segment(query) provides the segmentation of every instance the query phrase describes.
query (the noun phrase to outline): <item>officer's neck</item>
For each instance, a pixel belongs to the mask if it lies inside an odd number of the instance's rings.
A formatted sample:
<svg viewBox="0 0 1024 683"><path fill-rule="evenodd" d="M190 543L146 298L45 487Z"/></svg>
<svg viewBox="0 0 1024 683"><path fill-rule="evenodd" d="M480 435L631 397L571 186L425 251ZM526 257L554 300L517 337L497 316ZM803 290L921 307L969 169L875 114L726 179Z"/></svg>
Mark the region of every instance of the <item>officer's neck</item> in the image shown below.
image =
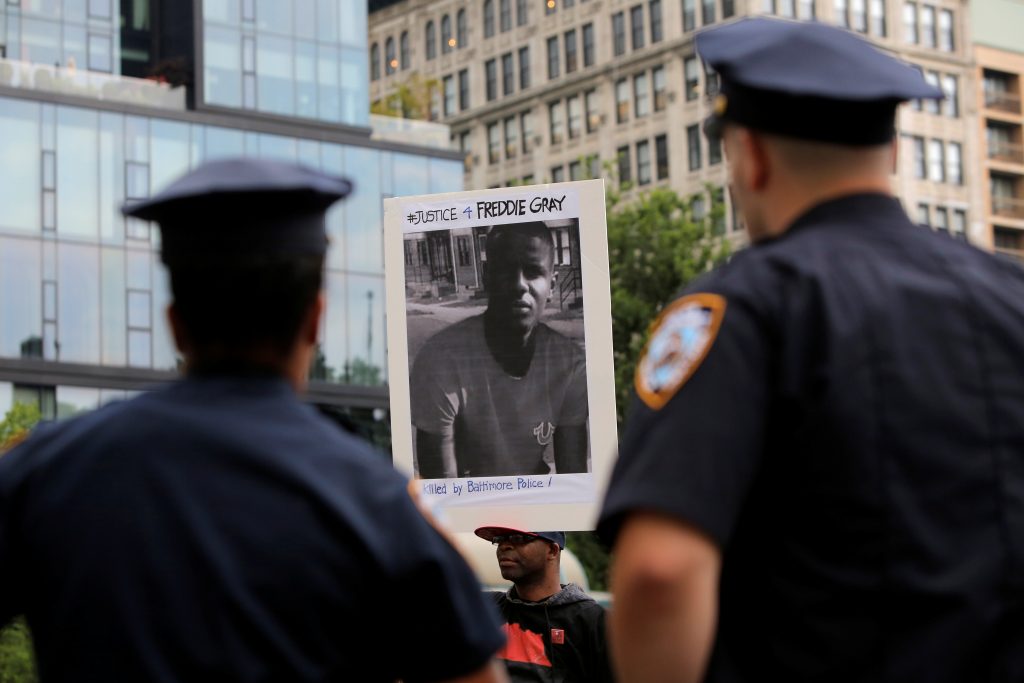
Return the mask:
<svg viewBox="0 0 1024 683"><path fill-rule="evenodd" d="M888 177L850 177L819 185L793 183L777 188L761 197L757 211L753 212L758 218L747 222L752 242L756 242L781 236L803 215L818 205L846 196L869 193L890 195L892 191Z"/></svg>

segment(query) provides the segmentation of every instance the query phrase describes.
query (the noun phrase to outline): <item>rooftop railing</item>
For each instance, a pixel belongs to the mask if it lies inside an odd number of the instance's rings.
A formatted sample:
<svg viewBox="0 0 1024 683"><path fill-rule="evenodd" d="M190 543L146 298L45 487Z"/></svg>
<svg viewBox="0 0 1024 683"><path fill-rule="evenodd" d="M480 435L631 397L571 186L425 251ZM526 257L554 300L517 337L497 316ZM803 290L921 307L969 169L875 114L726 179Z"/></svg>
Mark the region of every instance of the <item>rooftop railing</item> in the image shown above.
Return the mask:
<svg viewBox="0 0 1024 683"><path fill-rule="evenodd" d="M102 100L133 104L162 109L186 110L186 89L182 87L172 88L169 84L151 80L85 70L70 66L59 66L33 63L0 58L0 86L59 93Z"/></svg>
<svg viewBox="0 0 1024 683"><path fill-rule="evenodd" d="M448 125L433 122L380 115L376 114L370 114L370 123L372 130L371 138L376 139L417 145L440 149L451 149L450 132Z"/></svg>

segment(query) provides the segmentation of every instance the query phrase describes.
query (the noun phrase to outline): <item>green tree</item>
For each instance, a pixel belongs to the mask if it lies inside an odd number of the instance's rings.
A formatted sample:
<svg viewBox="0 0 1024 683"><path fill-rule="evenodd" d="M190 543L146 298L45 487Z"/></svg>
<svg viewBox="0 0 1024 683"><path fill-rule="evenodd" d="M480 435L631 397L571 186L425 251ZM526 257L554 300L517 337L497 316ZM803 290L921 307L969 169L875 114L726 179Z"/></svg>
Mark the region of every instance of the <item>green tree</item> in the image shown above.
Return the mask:
<svg viewBox="0 0 1024 683"><path fill-rule="evenodd" d="M684 197L669 188L659 188L643 193L628 202L623 200L623 189L617 187L607 192L607 210L617 411L620 428L625 418L632 389L636 363L647 341L651 325L658 313L688 282L726 260L730 252L730 242L720 235L724 212L719 193L709 187L700 195L709 209L702 217L694 217L695 197Z"/></svg>
<svg viewBox="0 0 1024 683"><path fill-rule="evenodd" d="M436 94L440 93L440 82L436 79L424 79L419 74L413 73L408 79L397 85L391 93L371 103L371 113L376 114L410 119L429 120L430 116L431 103Z"/></svg>
<svg viewBox="0 0 1024 683"><path fill-rule="evenodd" d="M30 430L41 420L41 414L38 405L16 402L0 422L0 454L5 452L25 438Z"/></svg>
<svg viewBox="0 0 1024 683"><path fill-rule="evenodd" d="M35 683L38 679L35 666L30 632L23 618L17 618L0 630L0 683ZM39 421L41 417L38 407L32 404L15 403L0 422L0 455L19 443Z"/></svg>

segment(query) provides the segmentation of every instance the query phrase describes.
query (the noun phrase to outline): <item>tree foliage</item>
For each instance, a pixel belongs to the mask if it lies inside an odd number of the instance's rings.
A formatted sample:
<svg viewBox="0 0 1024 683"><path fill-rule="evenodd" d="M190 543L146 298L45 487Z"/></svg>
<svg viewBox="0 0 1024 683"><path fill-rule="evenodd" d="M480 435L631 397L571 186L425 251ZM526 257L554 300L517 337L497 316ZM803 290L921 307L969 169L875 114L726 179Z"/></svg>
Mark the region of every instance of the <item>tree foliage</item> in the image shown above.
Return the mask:
<svg viewBox="0 0 1024 683"><path fill-rule="evenodd" d="M440 82L436 79L424 79L418 73L413 73L403 82L395 86L394 91L371 104L371 113L376 114L410 119L429 120L431 112L431 103L435 96L440 94Z"/></svg>
<svg viewBox="0 0 1024 683"><path fill-rule="evenodd" d="M38 680L35 666L31 636L27 626L22 618L18 618L0 629L0 683L34 683ZM15 403L0 422L0 455L24 440L30 431L41 419L39 408L35 404Z"/></svg>
<svg viewBox="0 0 1024 683"><path fill-rule="evenodd" d="M711 187L702 195L710 200L710 206L704 217L694 217L695 197L685 197L668 188L659 188L643 193L629 201L624 201L622 190L616 188L608 191L607 211L614 355L618 417L621 428L631 394L636 363L647 341L651 325L659 312L688 282L726 260L730 252L729 241L720 235L724 208Z"/></svg>
<svg viewBox="0 0 1024 683"><path fill-rule="evenodd" d="M0 424L0 455L22 441L33 427L41 420L41 414L37 405L17 402L5 415Z"/></svg>

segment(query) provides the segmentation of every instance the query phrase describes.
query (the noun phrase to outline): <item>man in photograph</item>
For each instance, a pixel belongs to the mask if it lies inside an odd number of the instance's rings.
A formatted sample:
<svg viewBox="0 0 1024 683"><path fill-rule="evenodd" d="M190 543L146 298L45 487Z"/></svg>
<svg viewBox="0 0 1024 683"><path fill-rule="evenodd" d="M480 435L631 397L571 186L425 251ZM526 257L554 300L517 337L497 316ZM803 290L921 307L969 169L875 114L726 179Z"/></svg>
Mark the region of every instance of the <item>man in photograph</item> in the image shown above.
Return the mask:
<svg viewBox="0 0 1024 683"><path fill-rule="evenodd" d="M430 338L417 355L411 374L411 413L416 432L416 450L419 476L426 478L547 474L587 472L587 393L584 352L576 343L541 322L554 282L554 245L550 231L542 221L493 227L487 238L487 261L483 276L489 301L485 312L456 323Z"/></svg>

